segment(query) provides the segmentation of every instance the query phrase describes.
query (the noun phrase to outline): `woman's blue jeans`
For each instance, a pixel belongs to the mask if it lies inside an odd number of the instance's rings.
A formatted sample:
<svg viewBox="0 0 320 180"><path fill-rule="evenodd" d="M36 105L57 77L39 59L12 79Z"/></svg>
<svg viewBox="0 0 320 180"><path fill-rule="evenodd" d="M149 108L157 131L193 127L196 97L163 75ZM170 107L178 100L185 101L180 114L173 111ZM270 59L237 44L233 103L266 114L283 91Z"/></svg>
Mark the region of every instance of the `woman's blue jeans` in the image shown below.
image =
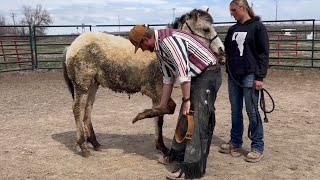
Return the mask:
<svg viewBox="0 0 320 180"><path fill-rule="evenodd" d="M228 79L228 84L229 98L231 106L231 118L232 122L231 135L231 143L233 146L238 148L242 146L243 142L242 138L244 129L243 120L243 116L242 112L243 108L243 101L244 99L247 114L249 119L248 135L251 140L251 150L256 150L262 153L264 150L264 142L263 138L264 138L263 126L259 112L258 108L259 108L258 104L259 98L259 92L253 88L253 84L255 79L255 74L249 74L239 79L235 79L229 76Z"/></svg>

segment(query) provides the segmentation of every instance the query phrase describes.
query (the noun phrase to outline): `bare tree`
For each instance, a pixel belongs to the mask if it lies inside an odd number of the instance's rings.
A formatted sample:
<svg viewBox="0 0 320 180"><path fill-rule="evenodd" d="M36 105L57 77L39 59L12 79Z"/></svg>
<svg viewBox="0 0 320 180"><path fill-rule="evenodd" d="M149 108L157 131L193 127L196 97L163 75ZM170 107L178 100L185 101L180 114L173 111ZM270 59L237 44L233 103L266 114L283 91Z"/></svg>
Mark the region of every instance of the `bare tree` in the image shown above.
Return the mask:
<svg viewBox="0 0 320 180"><path fill-rule="evenodd" d="M53 18L47 10L42 7L43 6L39 4L34 8L33 8L30 6L23 6L23 14L24 16L21 21L22 24L33 26L33 25L40 26L44 26L49 25L53 23ZM45 34L46 27L38 27L36 28L36 32L38 35L42 35Z"/></svg>
<svg viewBox="0 0 320 180"><path fill-rule="evenodd" d="M5 17L4 16L0 16L0 35L5 35L5 34L10 35L14 35L16 34L16 30L13 26L12 28L12 25L8 24Z"/></svg>
<svg viewBox="0 0 320 180"><path fill-rule="evenodd" d="M6 22L5 17L1 16L0 16L0 26L2 26L6 25L6 23L5 20Z"/></svg>
<svg viewBox="0 0 320 180"><path fill-rule="evenodd" d="M6 27L7 23L6 25L6 18L4 16L0 16L0 27L1 25L0 30L0 35L2 35L7 34L11 32L11 28L10 27Z"/></svg>

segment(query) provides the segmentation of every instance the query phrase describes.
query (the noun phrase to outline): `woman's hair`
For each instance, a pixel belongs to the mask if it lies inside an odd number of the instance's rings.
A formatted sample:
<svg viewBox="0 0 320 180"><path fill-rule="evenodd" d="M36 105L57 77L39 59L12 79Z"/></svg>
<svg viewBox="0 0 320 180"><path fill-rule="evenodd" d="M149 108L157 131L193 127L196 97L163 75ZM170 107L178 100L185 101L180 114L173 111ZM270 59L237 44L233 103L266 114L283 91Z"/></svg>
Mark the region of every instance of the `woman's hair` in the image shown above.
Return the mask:
<svg viewBox="0 0 320 180"><path fill-rule="evenodd" d="M245 7L246 8L248 13L251 18L254 18L255 16L255 14L252 8L253 7L250 7L247 1L248 0L233 0L230 2L230 6L232 4L239 6Z"/></svg>

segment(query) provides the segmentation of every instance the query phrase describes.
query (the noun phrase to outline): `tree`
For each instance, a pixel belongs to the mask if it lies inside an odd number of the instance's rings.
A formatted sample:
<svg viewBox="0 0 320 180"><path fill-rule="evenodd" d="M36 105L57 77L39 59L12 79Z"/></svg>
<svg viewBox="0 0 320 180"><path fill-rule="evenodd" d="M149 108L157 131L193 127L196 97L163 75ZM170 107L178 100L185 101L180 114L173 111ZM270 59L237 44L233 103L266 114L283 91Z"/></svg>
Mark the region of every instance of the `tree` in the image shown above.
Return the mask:
<svg viewBox="0 0 320 180"><path fill-rule="evenodd" d="M6 25L5 18L2 16L0 16L0 26L5 26ZM0 27L0 35L4 34L6 31L5 27Z"/></svg>
<svg viewBox="0 0 320 180"><path fill-rule="evenodd" d="M11 27L7 27L6 24L7 26L6 22L6 18L4 16L0 16L0 27L1 25L0 30L0 35L9 34L14 34L14 29Z"/></svg>
<svg viewBox="0 0 320 180"><path fill-rule="evenodd" d="M6 24L5 19L5 17L1 16L0 17L0 26L4 26Z"/></svg>
<svg viewBox="0 0 320 180"><path fill-rule="evenodd" d="M33 26L33 25L40 26L44 26L49 25L53 23L53 18L47 10L42 7L43 6L39 4L38 3L34 9L30 6L23 6L23 14L24 16L21 21L21 24ZM36 32L38 35L42 35L45 34L46 27L38 27L36 28ZM22 33L25 34L23 31ZM24 29L22 30L24 31Z"/></svg>

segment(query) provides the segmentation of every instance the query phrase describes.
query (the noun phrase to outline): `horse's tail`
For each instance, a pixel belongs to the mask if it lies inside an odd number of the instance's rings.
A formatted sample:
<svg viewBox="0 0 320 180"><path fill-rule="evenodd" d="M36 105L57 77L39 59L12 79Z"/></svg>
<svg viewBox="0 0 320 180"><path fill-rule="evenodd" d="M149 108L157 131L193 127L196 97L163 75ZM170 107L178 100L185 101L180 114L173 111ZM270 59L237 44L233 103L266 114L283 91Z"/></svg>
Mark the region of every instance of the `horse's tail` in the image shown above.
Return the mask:
<svg viewBox="0 0 320 180"><path fill-rule="evenodd" d="M74 98L74 87L68 75L66 64L66 55L68 48L69 47L65 48L64 53L63 69L63 73L65 81L68 87L69 91L71 93L73 100Z"/></svg>

